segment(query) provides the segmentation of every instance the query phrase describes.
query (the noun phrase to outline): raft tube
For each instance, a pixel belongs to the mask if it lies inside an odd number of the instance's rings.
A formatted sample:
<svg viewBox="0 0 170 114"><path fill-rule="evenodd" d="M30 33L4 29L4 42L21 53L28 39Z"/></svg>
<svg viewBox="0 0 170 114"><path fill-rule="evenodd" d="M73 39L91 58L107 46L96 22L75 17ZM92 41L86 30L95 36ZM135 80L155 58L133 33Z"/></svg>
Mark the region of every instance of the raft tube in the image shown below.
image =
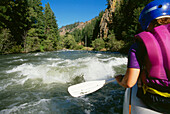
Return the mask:
<svg viewBox="0 0 170 114"><path fill-rule="evenodd" d="M123 109L123 114L162 114L160 113L148 108L136 95L137 93L137 83L133 88L129 89L131 88L127 88L125 92L124 98ZM131 113L129 113L129 109L130 111L129 107L131 107ZM131 94L131 98L130 96Z"/></svg>

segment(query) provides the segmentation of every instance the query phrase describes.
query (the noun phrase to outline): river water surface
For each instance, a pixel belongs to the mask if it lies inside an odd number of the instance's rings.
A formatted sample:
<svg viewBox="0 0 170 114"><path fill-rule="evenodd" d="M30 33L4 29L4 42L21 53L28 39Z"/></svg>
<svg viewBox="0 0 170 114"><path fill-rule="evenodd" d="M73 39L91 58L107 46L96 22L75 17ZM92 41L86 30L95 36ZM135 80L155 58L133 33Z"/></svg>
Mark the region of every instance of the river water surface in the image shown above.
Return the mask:
<svg viewBox="0 0 170 114"><path fill-rule="evenodd" d="M72 85L86 81L99 80L114 78L115 75L120 73L123 74L125 73L127 61L127 57L117 53L98 52L76 51L54 51L56 52L34 53L22 54L0 55L0 114L118 114L122 113L123 106L124 88L120 87L116 82L110 83L99 90L91 94L77 98L74 98L68 93L67 88Z"/></svg>

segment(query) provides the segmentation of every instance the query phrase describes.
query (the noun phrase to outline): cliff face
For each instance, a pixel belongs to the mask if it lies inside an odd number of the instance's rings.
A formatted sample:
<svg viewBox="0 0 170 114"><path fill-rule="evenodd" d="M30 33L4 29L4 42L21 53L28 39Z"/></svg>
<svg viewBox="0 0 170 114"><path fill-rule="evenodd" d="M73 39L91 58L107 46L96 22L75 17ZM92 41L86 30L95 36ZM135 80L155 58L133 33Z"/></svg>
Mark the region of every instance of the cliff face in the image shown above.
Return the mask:
<svg viewBox="0 0 170 114"><path fill-rule="evenodd" d="M107 38L109 31L110 26L112 26L113 21L113 17L115 10L116 4L118 0L109 0L108 6L105 10L100 23L100 38Z"/></svg>

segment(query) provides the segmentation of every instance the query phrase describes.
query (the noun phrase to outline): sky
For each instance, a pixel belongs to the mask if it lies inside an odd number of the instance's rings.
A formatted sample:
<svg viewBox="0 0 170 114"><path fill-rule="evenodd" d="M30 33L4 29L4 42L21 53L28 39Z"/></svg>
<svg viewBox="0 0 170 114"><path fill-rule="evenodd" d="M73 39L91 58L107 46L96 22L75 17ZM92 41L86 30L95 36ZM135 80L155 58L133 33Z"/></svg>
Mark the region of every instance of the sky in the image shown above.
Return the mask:
<svg viewBox="0 0 170 114"><path fill-rule="evenodd" d="M76 22L85 22L90 20L99 15L100 12L105 10L107 7L107 0L42 0L42 6L45 7L45 3L46 5L49 1L50 6L54 13L56 17L57 23L60 29L63 26L71 24L74 24Z"/></svg>

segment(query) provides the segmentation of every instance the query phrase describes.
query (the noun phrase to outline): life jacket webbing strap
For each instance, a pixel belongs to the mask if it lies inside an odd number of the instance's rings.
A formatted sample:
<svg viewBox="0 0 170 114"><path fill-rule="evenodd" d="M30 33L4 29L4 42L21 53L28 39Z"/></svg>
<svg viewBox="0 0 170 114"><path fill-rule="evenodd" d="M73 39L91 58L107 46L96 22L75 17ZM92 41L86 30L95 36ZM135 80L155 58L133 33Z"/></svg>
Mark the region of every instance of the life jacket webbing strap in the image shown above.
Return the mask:
<svg viewBox="0 0 170 114"><path fill-rule="evenodd" d="M166 92L162 92L155 89L147 86L148 85L143 84L143 87L142 87L145 95L147 91L148 92L153 94L157 94L164 97L170 98L170 93Z"/></svg>

